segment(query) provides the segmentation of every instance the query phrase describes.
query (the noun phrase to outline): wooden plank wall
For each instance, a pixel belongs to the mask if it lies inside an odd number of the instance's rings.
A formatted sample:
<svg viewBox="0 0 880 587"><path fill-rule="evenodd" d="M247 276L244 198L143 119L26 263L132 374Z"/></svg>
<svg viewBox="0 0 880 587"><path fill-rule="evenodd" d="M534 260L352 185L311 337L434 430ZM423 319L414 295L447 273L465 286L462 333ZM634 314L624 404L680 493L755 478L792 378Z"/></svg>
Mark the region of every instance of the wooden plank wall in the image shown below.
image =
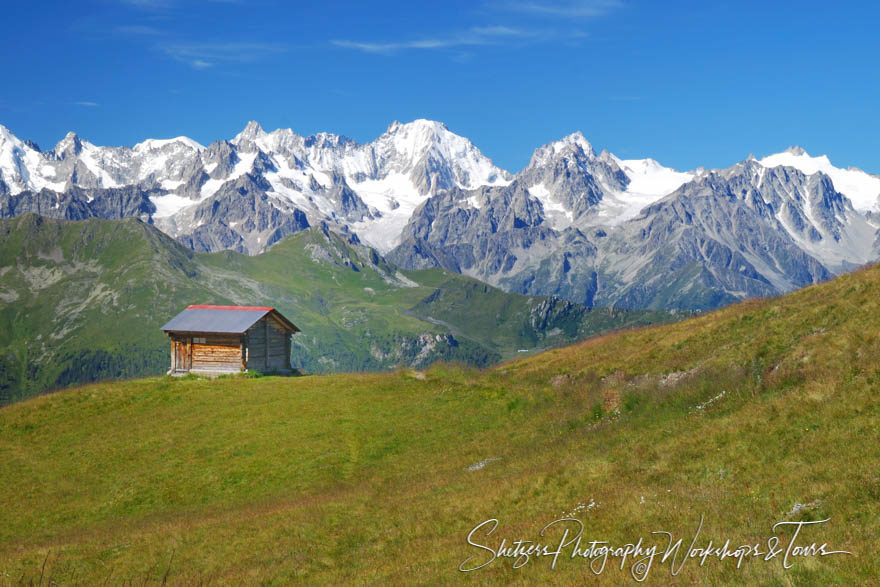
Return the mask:
<svg viewBox="0 0 880 587"><path fill-rule="evenodd" d="M247 359L247 369L254 370L260 371L265 369L266 348L265 343L263 320L260 320L248 329L246 333Z"/></svg>
<svg viewBox="0 0 880 587"><path fill-rule="evenodd" d="M290 368L290 364L286 341L289 335L288 331L273 317L267 317L266 319L269 326L268 330L269 348L269 369L273 369L286 370Z"/></svg>
<svg viewBox="0 0 880 587"><path fill-rule="evenodd" d="M270 314L254 324L247 332L247 343L248 351L247 368L251 370L263 371L290 370L289 351L289 332Z"/></svg>
<svg viewBox="0 0 880 587"><path fill-rule="evenodd" d="M192 369L201 370L232 371L240 371L242 362L241 355L240 337L236 335L216 335L205 334L203 337L194 337L200 340L204 338L205 342L192 342Z"/></svg>

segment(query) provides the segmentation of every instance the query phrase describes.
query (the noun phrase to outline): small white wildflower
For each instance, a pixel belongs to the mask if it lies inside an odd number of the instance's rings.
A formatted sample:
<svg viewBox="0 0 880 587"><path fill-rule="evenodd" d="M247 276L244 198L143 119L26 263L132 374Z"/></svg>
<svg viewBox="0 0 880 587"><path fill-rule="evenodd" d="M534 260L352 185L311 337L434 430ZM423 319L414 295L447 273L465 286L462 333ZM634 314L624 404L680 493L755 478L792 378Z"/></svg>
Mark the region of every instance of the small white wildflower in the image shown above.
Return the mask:
<svg viewBox="0 0 880 587"><path fill-rule="evenodd" d="M695 406L694 411L701 411L713 403L719 400L725 396L727 390L722 390L720 393L702 403Z"/></svg>
<svg viewBox="0 0 880 587"><path fill-rule="evenodd" d="M501 460L500 458L488 458L482 460L467 467L467 470L472 471L480 470L485 467L489 463Z"/></svg>

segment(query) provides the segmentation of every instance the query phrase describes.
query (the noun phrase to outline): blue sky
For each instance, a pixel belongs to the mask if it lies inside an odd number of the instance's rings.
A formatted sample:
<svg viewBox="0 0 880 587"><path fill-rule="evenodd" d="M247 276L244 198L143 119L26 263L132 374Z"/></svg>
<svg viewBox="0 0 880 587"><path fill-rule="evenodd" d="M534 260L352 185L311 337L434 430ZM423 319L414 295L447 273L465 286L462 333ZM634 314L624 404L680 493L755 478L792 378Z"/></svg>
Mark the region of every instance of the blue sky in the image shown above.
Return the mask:
<svg viewBox="0 0 880 587"><path fill-rule="evenodd" d="M478 0L437 3L364 1L287 2L266 0L86 0L75 2L18 2L5 5L0 121L21 138L30 138L49 149L70 129L96 144L129 145L144 139L187 135L203 143L233 136L252 118L269 130L286 126L301 134L330 130L366 142L380 135L391 122L431 117L469 138L501 167L519 171L536 147L579 129L598 149L606 148L624 158L651 157L679 169L728 166L754 152L759 157L798 143L814 155L827 153L838 166L854 165L880 174L880 40L878 3L650 1L632 0Z"/></svg>

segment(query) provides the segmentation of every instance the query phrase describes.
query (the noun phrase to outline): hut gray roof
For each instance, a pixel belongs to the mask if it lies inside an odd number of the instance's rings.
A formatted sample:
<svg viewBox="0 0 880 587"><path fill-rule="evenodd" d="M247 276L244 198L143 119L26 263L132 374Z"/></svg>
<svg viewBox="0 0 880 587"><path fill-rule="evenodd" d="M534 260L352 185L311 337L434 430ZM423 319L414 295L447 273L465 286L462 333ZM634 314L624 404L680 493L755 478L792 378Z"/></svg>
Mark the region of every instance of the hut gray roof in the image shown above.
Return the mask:
<svg viewBox="0 0 880 587"><path fill-rule="evenodd" d="M298 328L273 307L194 305L190 305L184 310L160 328L166 332L186 332L242 334L267 314L272 313L286 327L292 332L299 332Z"/></svg>

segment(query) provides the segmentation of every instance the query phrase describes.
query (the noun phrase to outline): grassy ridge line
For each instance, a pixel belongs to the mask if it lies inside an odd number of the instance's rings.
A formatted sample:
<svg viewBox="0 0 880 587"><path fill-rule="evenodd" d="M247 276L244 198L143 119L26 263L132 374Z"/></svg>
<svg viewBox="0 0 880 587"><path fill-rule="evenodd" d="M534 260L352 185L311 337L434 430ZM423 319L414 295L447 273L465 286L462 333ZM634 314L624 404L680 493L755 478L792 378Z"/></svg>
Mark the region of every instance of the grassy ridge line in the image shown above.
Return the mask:
<svg viewBox="0 0 880 587"><path fill-rule="evenodd" d="M190 303L275 305L304 331L294 339L293 365L309 372L386 370L400 364L423 366L435 360L460 361L482 366L513 355L519 348L549 347L579 339L602 329L674 319L674 315L656 312L615 312L613 316L560 302L555 302L507 293L441 270L400 273L371 250L319 228L305 230L276 244L268 252L252 257L230 252L197 255L150 226L135 219L70 222L27 215L0 222L0 388L0 405L74 382L161 374L168 368L168 340L158 327ZM452 327L456 332L454 339L447 336Z"/></svg>
<svg viewBox="0 0 880 587"><path fill-rule="evenodd" d="M739 570L732 560L685 565L678 582L788 584L870 583L880 572L874 553L880 529L880 306L880 268L875 267L781 298L745 303L680 323L617 333L481 371L436 365L421 378L412 373L204 381L156 379L88 386L0 409L0 456L8 472L0 489L7 523L0 529L0 575L37 580L44 560L55 581L160 580L166 571L174 582L412 582L453 583L463 579L456 569L468 556L480 554L464 542L469 529L493 516L501 522L492 546L501 540L534 539L546 523L572 512L585 522L590 538L625 543L664 529L688 541L704 515L701 542L765 543L775 522L831 519L808 538L855 554L803 559L786 571L779 561L750 560ZM583 561L565 559L553 571L544 559L513 570L511 560L498 561L466 578L491 583L534 582L619 584L632 579L613 565L594 578ZM657 564L651 582L669 582L669 567ZM776 532L786 545L792 532Z"/></svg>

